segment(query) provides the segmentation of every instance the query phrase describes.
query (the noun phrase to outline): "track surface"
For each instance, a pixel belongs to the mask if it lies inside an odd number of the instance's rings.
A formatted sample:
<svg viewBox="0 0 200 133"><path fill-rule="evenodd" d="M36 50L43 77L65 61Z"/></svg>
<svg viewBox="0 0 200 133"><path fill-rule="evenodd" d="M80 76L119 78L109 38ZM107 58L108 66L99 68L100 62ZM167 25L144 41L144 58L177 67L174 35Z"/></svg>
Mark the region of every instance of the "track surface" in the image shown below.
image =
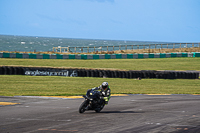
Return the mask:
<svg viewBox="0 0 200 133"><path fill-rule="evenodd" d="M90 133L109 132L146 133L150 132L155 133L179 132L182 133L196 133L200 132L200 95L156 95L128 95L130 96L112 97L107 106L103 109L101 113L96 113L93 111L89 111L82 114L78 114L78 109L84 98L78 99L45 98L25 97L0 97L0 102L8 102L19 103L21 104L6 106L0 106L0 133L7 133L42 133L46 132L50 133L59 132L85 132Z"/></svg>

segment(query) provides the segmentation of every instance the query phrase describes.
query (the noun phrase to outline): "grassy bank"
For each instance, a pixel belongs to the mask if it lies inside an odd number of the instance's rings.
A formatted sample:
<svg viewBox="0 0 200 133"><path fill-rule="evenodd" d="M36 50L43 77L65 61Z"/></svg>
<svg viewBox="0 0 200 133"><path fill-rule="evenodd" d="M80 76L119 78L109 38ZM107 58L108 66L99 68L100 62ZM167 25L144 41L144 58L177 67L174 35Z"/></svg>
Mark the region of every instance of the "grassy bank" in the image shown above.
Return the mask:
<svg viewBox="0 0 200 133"><path fill-rule="evenodd" d="M113 69L134 70L200 70L200 58L189 58L185 57L187 58L158 58L138 59L114 59L94 60L72 60L52 59L20 59L4 58L0 58L0 65L8 65L27 66L38 66L59 67L67 67L88 68L98 68Z"/></svg>
<svg viewBox="0 0 200 133"><path fill-rule="evenodd" d="M127 50L123 50L107 51L95 51L87 53L74 53L68 52L70 53L64 53L63 51L63 53L51 51L37 52L30 52L14 51L0 51L0 52L11 53L24 53L41 54L126 54L124 53L128 54L143 53L166 53L183 52L200 52L200 48L199 47L195 47L193 48L180 48L168 49L162 48L164 49L139 49Z"/></svg>
<svg viewBox="0 0 200 133"><path fill-rule="evenodd" d="M42 76L27 76L5 75L0 75L0 95L7 96L25 95L38 96L52 96L75 95L84 95L87 90L100 84L104 81L110 82L109 83L113 93L118 94L116 93L135 94L200 94L200 84L199 80L176 79L176 80L153 79L147 79L137 80L133 79L103 78L86 78L74 77Z"/></svg>

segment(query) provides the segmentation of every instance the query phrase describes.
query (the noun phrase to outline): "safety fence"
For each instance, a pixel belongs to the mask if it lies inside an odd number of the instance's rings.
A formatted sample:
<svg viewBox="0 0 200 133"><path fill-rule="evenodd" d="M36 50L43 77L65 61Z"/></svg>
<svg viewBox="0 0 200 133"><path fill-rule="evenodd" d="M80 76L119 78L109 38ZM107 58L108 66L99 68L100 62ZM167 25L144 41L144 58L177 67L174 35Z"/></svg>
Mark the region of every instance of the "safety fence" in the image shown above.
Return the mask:
<svg viewBox="0 0 200 133"><path fill-rule="evenodd" d="M199 77L199 72L197 71L164 71L144 70L139 71L133 70L126 71L114 70L88 69L68 68L55 68L35 67L22 67L4 66L0 66L0 75L22 75L41 76L61 76L80 77L93 77L112 78L127 78L132 79L139 78L137 79L144 78L149 78L168 79L198 79Z"/></svg>
<svg viewBox="0 0 200 133"><path fill-rule="evenodd" d="M200 53L199 52L183 53L154 53L136 54L67 54L69 55L63 54L44 54L20 53L6 53L2 52L4 53L0 53L0 58L18 58L35 59L134 59L151 58L165 58L182 57L200 57Z"/></svg>
<svg viewBox="0 0 200 133"><path fill-rule="evenodd" d="M134 45L128 44L130 45L125 45L101 46L86 46L80 47L82 46L72 47L63 47L59 46L57 47L53 47L53 51L55 52L66 53L87 53L99 51L110 51L127 50L135 50L144 49L142 50L149 49L167 49L184 48L196 48L200 47L200 43L168 43L166 44L150 44Z"/></svg>

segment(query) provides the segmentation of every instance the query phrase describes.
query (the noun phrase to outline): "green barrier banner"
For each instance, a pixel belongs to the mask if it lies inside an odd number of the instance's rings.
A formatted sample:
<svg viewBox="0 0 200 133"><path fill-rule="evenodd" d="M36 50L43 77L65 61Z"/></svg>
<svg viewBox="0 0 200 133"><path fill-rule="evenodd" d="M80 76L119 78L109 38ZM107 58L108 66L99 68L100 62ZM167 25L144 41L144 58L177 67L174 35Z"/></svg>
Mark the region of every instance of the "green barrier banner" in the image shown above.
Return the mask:
<svg viewBox="0 0 200 133"><path fill-rule="evenodd" d="M144 58L143 54L138 54L138 57L139 59Z"/></svg>
<svg viewBox="0 0 200 133"><path fill-rule="evenodd" d="M23 54L21 53L16 53L16 58L23 58Z"/></svg>
<svg viewBox="0 0 200 133"><path fill-rule="evenodd" d="M93 59L99 59L99 55L93 55Z"/></svg>
<svg viewBox="0 0 200 133"><path fill-rule="evenodd" d="M10 58L10 53L3 53L3 58Z"/></svg>
<svg viewBox="0 0 200 133"><path fill-rule="evenodd" d="M121 59L122 58L122 54L116 54L116 59Z"/></svg>
<svg viewBox="0 0 200 133"><path fill-rule="evenodd" d="M110 59L110 54L105 54L105 59Z"/></svg>
<svg viewBox="0 0 200 133"><path fill-rule="evenodd" d="M133 57L133 54L127 54L127 58L130 59L134 58Z"/></svg>
<svg viewBox="0 0 200 133"><path fill-rule="evenodd" d="M43 59L50 59L50 55L48 54L43 54Z"/></svg>
<svg viewBox="0 0 200 133"><path fill-rule="evenodd" d="M165 53L161 53L160 56L160 58L166 58L166 54Z"/></svg>
<svg viewBox="0 0 200 133"><path fill-rule="evenodd" d="M57 54L56 57L57 55L57 59L63 59L63 55Z"/></svg>
<svg viewBox="0 0 200 133"><path fill-rule="evenodd" d="M149 54L149 58L154 58L154 54Z"/></svg>
<svg viewBox="0 0 200 133"><path fill-rule="evenodd" d="M75 59L75 55L69 55L69 59Z"/></svg>
<svg viewBox="0 0 200 133"><path fill-rule="evenodd" d="M29 54L29 58L32 59L37 59L37 55L35 54Z"/></svg>

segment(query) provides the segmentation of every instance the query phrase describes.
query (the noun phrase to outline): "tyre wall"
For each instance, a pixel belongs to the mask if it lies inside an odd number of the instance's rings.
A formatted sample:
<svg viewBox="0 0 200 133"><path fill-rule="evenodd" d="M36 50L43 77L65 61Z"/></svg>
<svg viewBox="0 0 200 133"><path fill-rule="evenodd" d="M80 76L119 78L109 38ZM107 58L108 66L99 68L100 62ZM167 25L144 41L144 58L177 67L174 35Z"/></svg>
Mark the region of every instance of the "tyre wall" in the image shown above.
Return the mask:
<svg viewBox="0 0 200 133"><path fill-rule="evenodd" d="M0 75L22 75L41 76L64 76L83 77L95 77L114 78L127 78L131 79L140 78L147 78L170 79L198 79L200 73L197 71L157 71L151 70L133 71L134 70L126 71L110 70L90 69L67 69L61 68L63 69L58 68L30 67L17 67L5 66L1 66L0 69Z"/></svg>

